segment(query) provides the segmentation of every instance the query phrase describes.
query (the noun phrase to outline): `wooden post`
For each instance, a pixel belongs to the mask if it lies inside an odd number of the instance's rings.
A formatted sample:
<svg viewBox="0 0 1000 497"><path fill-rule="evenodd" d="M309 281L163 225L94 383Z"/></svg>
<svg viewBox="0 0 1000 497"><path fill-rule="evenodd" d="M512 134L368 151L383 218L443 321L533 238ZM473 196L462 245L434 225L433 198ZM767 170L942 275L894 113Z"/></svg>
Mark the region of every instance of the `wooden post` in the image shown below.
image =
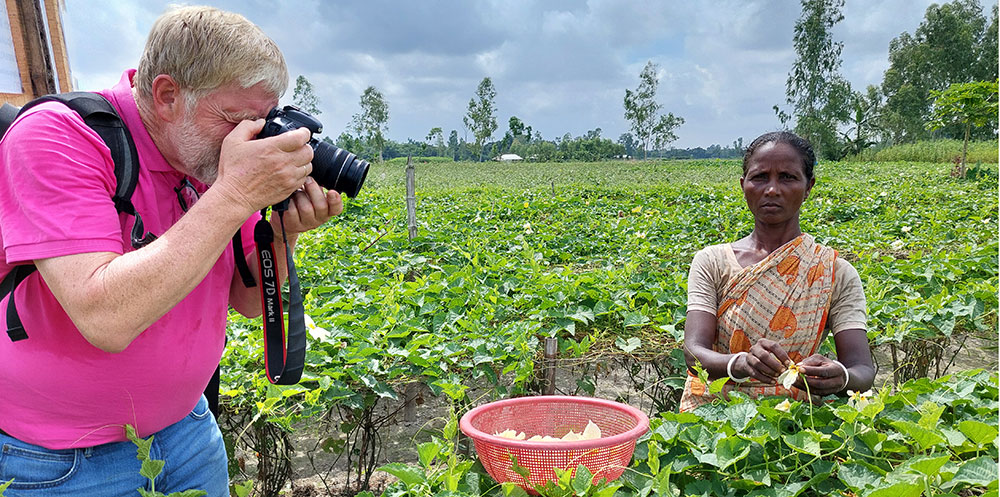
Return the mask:
<svg viewBox="0 0 1000 497"><path fill-rule="evenodd" d="M554 184L554 178L553 180L549 180L551 181L551 185L553 198L556 196L556 192Z"/></svg>
<svg viewBox="0 0 1000 497"><path fill-rule="evenodd" d="M556 338L546 338L544 347L545 367L545 380L544 395L553 395L555 392L555 379L556 373L555 366L558 349L558 343Z"/></svg>
<svg viewBox="0 0 1000 497"><path fill-rule="evenodd" d="M408 240L412 241L417 235L417 229L415 209L415 170L412 160L412 156L408 156L407 165L405 170L406 174L406 201L408 232ZM405 388L403 416L404 422L416 422L416 400L420 386L420 383L414 381L407 384Z"/></svg>
<svg viewBox="0 0 1000 497"><path fill-rule="evenodd" d="M408 239L412 241L417 235L417 227L415 209L415 169L412 163L412 157L408 157L406 169L406 201L408 229Z"/></svg>

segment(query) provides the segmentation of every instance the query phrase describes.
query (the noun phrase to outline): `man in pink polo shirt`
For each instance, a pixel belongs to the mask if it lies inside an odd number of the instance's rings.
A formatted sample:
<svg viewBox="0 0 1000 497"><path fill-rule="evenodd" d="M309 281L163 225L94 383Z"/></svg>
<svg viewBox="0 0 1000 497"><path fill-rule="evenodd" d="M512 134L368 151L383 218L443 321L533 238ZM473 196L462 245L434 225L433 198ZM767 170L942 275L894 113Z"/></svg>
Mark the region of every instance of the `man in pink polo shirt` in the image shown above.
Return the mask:
<svg viewBox="0 0 1000 497"><path fill-rule="evenodd" d="M266 115L287 88L288 76L283 57L273 41L242 16L204 7L186 7L166 12L153 26L137 70L126 71L117 86L101 92L119 112L136 144L141 172L132 201L156 241L136 250L130 245L131 216L119 216L111 199L115 189L114 165L107 146L75 113L59 103L40 104L17 120L0 143L0 274L6 274L14 264L33 262L39 269L19 285L13 296L29 339L13 342L0 335L0 483L13 480L6 496L133 495L148 482L140 474L134 445L126 441L124 425L133 425L142 437L154 436L153 457L167 461L155 489L165 493L192 488L206 490L210 496L229 496L226 457L221 435L202 394L222 355L228 305L250 317L262 313L258 289L246 289L234 270L232 236L240 229L249 248L258 210L293 196L284 222L290 248L298 233L317 227L343 210L340 195L324 190L310 179L312 153L306 128L256 141ZM256 273L255 254L248 252L250 267ZM276 260L285 260L279 239Z"/></svg>

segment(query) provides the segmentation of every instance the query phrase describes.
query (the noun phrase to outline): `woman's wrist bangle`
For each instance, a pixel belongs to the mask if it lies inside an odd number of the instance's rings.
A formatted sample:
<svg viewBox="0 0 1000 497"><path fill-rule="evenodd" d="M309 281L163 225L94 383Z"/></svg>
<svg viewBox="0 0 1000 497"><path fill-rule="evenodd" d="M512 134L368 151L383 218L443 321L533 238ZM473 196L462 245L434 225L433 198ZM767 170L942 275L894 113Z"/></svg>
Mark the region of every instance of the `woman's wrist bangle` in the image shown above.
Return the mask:
<svg viewBox="0 0 1000 497"><path fill-rule="evenodd" d="M742 383L748 381L750 377L740 378L735 378L732 369L734 364L738 358L742 355L746 355L748 352L738 352L731 357L727 364L727 369L726 367L727 375L731 381L738 383Z"/></svg>
<svg viewBox="0 0 1000 497"><path fill-rule="evenodd" d="M838 391L844 391L848 386L850 379L849 371L845 365L839 361L833 359L833 362L840 366L844 370L845 380L843 387Z"/></svg>

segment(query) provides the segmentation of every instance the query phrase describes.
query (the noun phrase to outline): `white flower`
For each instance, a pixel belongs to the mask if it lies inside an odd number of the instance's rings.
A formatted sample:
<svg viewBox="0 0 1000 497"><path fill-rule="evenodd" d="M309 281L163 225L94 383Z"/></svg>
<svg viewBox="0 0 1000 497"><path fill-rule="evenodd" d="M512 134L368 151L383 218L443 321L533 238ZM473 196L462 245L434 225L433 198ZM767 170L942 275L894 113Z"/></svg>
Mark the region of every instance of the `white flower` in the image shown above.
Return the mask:
<svg viewBox="0 0 1000 497"><path fill-rule="evenodd" d="M900 250L904 247L905 243L901 240L896 239L898 240L893 241L890 246L893 250Z"/></svg>
<svg viewBox="0 0 1000 497"><path fill-rule="evenodd" d="M321 340L326 338L329 334L328 330L318 327L310 316L307 313L304 317L305 324L307 329L312 337Z"/></svg>
<svg viewBox="0 0 1000 497"><path fill-rule="evenodd" d="M909 226L904 226L900 229L903 233L907 233L911 231L913 229Z"/></svg>
<svg viewBox="0 0 1000 497"><path fill-rule="evenodd" d="M778 379L778 383L782 385L786 389L790 389L796 381L801 370L800 366L791 361L786 370L779 375Z"/></svg>
<svg viewBox="0 0 1000 497"><path fill-rule="evenodd" d="M526 222L523 227L525 232L525 233L530 234L534 233L533 232L530 222Z"/></svg>
<svg viewBox="0 0 1000 497"><path fill-rule="evenodd" d="M638 238L643 239L647 238L646 237L646 232L636 232L635 236Z"/></svg>
<svg viewBox="0 0 1000 497"><path fill-rule="evenodd" d="M873 395L872 389L870 389L864 392L855 392L852 390L848 390L847 392L849 396L848 404L858 410L861 410L870 403L870 399Z"/></svg>
<svg viewBox="0 0 1000 497"><path fill-rule="evenodd" d="M884 191L883 190L880 194L881 197L886 197L888 194L888 192Z"/></svg>
<svg viewBox="0 0 1000 497"><path fill-rule="evenodd" d="M774 408L780 411L787 412L790 410L791 404L789 400L785 399L784 401L774 406Z"/></svg>

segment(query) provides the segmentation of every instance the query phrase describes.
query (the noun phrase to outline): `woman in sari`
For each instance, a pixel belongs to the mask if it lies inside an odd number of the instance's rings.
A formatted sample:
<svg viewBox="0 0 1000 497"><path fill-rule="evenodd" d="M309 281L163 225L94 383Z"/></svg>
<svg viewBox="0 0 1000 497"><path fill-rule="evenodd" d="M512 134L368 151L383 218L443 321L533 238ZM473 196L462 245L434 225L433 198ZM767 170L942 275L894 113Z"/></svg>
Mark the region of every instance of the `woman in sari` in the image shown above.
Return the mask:
<svg viewBox="0 0 1000 497"><path fill-rule="evenodd" d="M865 295L857 271L834 250L816 243L810 235L800 232L799 211L815 182L814 173L815 156L809 142L790 132L771 132L756 138L746 150L740 182L747 205L754 217L754 229L748 236L732 243L706 247L697 253L691 265L688 286L688 306L685 330L685 355L690 372L697 363L707 371L710 379L729 377L721 395L736 389L751 396L784 395L804 401L807 390L813 397L869 390L875 378L866 331ZM685 412L714 399L703 382L689 373L679 408ZM833 333L836 350L836 360L816 353L828 333ZM792 364L799 374L787 388L778 379Z"/></svg>

